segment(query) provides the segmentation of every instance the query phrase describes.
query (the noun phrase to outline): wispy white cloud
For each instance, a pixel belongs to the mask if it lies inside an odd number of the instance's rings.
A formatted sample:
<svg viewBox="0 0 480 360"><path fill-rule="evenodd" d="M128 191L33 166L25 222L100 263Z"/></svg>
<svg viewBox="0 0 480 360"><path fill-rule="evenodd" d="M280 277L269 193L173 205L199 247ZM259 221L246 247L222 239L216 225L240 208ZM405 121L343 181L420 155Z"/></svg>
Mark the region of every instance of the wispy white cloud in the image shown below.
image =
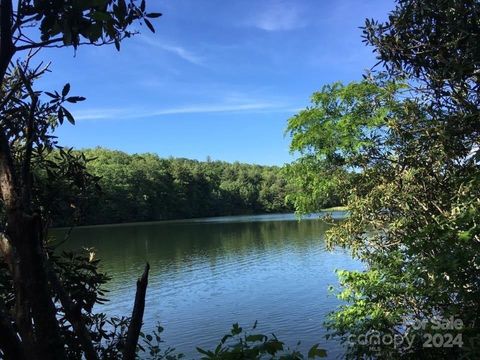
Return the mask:
<svg viewBox="0 0 480 360"><path fill-rule="evenodd" d="M203 104L191 106L182 106L170 108L166 108L143 110L134 107L124 108L103 108L79 110L73 113L77 120L124 119L144 118L168 115L206 113L254 112L289 110L289 107L279 103L267 102L251 102L247 103L230 104L226 103L220 104Z"/></svg>
<svg viewBox="0 0 480 360"><path fill-rule="evenodd" d="M253 15L252 18L247 21L247 24L266 31L284 31L299 28L306 26L306 22L303 9L298 4L298 2L281 0L271 0L265 7L261 8L259 12Z"/></svg>
<svg viewBox="0 0 480 360"><path fill-rule="evenodd" d="M117 118L121 117L129 111L133 111L135 109L131 109L123 108L125 109L113 108L90 108L92 109L74 110L71 111L74 116L76 120L95 120L104 119Z"/></svg>
<svg viewBox="0 0 480 360"><path fill-rule="evenodd" d="M152 46L159 49L173 54L177 56L186 61L196 65L204 65L204 59L191 51L181 46L177 45L170 44L164 43L162 41L145 36L140 37L142 42L149 46Z"/></svg>
<svg viewBox="0 0 480 360"><path fill-rule="evenodd" d="M160 45L160 49L161 48L166 51L170 52L191 63L198 65L202 65L203 63L203 59L182 47L178 46L164 45Z"/></svg>
<svg viewBox="0 0 480 360"><path fill-rule="evenodd" d="M257 110L268 109L275 107L275 104L269 103L245 103L243 104L234 104L206 105L202 105L181 107L165 109L161 109L150 113L149 116L165 115L174 114L198 113L205 113L228 112L237 112Z"/></svg>

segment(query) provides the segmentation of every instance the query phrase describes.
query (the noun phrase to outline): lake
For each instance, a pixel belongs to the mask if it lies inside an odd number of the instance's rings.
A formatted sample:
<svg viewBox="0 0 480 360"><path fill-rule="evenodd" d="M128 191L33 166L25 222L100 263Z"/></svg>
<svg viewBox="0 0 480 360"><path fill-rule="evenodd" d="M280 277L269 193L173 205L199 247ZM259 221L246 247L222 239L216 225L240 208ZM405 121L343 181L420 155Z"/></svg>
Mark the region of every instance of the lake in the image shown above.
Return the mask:
<svg viewBox="0 0 480 360"><path fill-rule="evenodd" d="M159 321L165 329L163 336L166 345L173 346L189 358L199 358L195 345L212 350L235 321L247 329L258 321L257 332L273 333L293 349L300 340L299 348L304 351L317 342L327 349L330 358L341 355L342 349L338 343L324 338L326 331L322 325L327 314L339 305L339 301L327 290L330 285L338 285L335 269L353 269L361 267L344 250L325 251L324 234L330 225L314 216L300 221L291 214L276 215L240 216L174 221L85 227L75 228L64 248L94 247L98 258L102 259L101 268L113 278L107 285L111 301L96 308L110 315L130 315L133 304L137 278L141 275L146 261L151 265L143 332L149 332ZM65 231L60 229L51 231L60 238ZM345 213L333 212L334 219L341 219Z"/></svg>

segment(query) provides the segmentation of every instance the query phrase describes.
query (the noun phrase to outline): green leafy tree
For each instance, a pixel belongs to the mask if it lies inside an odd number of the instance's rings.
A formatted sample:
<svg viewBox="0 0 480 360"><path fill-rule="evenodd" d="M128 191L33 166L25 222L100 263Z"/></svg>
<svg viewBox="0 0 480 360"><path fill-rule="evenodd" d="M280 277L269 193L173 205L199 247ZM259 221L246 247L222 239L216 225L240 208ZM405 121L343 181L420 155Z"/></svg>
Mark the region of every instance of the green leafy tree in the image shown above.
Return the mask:
<svg viewBox="0 0 480 360"><path fill-rule="evenodd" d="M62 177L50 185L50 180L44 171L37 176L44 179L41 188L53 190L46 193L45 203L50 202L61 205L62 211L55 215L53 225L62 226L143 221L243 214L292 212L292 207L284 201L288 184L281 168L273 166L264 166L216 161L202 162L194 160L169 158L163 159L154 154L139 154L129 155L125 153L101 148L79 150L70 153L84 160L86 171L100 184L100 192L91 185L82 192ZM58 150L52 154L52 163L58 162L62 152ZM73 209L69 207L75 199L77 203ZM49 201L53 196L57 197L55 201Z"/></svg>
<svg viewBox="0 0 480 360"><path fill-rule="evenodd" d="M365 42L373 46L382 68L366 75L363 81L346 85L337 84L326 86L313 96L312 106L290 119L288 129L292 135L292 150L301 152L300 159L290 167L298 183L313 191L294 193L293 198L299 211L316 211L324 189L335 188L347 202L350 213L348 218L328 233L329 246L344 246L365 263L365 271L339 271L342 288L338 297L348 302L332 315L327 323L333 336L339 336L347 345L347 358L377 357L382 358L478 358L480 282L480 217L479 88L480 54L477 41L480 37L480 4L476 1L430 1L400 0L385 24L367 19L364 29ZM385 335L407 337L414 340L410 346L406 341L395 346L387 342L370 343L355 339L375 332L380 338ZM436 329L432 320L436 318L448 319L452 317L463 322L461 329ZM443 346L428 347L428 337L439 334ZM427 325L420 329L415 325L423 322ZM450 345L443 345L451 337Z"/></svg>
<svg viewBox="0 0 480 360"><path fill-rule="evenodd" d="M74 118L66 108L66 104L82 101L83 97L70 95L70 84L65 85L61 91L43 92L35 89L34 82L48 70L48 66L33 64L36 53L43 48L71 46L76 49L81 45L88 44L96 46L114 44L118 49L122 40L133 35L132 24L140 21L154 31L149 19L161 16L154 13L146 13L144 1L106 0L78 1L74 0L48 1L18 0L13 7L12 0L0 0L0 193L2 209L0 252L11 286L11 302L0 304L0 347L3 357L10 359L63 359L75 352L74 347L81 348L81 355L88 359L99 358L88 324L92 301L86 306L83 297L76 298L71 286L72 278L58 271L53 257L49 255L46 246L46 229L50 222L49 217L65 207L55 203L52 188L42 187L37 175L43 173L50 184L64 182L71 191L84 191L94 179L85 172L86 158L61 149L55 162L51 157L57 143L50 133L66 120L74 124ZM126 359L135 357L138 318L141 314L137 311L129 328L123 354ZM47 203L38 202L43 198L50 198ZM66 323L59 318L59 313L63 314ZM74 207L76 203L72 202L68 205ZM91 280L101 283L101 279Z"/></svg>

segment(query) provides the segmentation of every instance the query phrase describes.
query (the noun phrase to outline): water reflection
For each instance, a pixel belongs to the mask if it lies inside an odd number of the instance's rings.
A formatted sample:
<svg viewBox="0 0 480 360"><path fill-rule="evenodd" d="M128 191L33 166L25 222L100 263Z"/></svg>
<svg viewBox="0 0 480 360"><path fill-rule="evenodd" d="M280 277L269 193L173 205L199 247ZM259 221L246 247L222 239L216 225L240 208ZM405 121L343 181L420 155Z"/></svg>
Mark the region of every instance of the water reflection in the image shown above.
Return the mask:
<svg viewBox="0 0 480 360"><path fill-rule="evenodd" d="M195 345L213 347L234 321L246 326L258 319L261 331L272 332L291 345L302 339L301 350L312 344L326 341L321 337L326 333L321 325L326 314L337 306L337 300L327 292L328 285L337 283L334 269L359 267L344 251L325 252L323 237L329 225L319 220L297 221L293 215L271 215L256 217L239 217L81 228L75 229L70 240L65 244L65 248L94 247L102 263L102 269L113 277L108 286L111 301L100 309L111 314L128 315L132 306L136 280L147 260L152 265L145 318L145 330L152 328L158 320L166 328L165 340L190 356L195 355ZM332 355L340 352L336 343L326 345ZM57 230L52 233L61 236L62 230Z"/></svg>

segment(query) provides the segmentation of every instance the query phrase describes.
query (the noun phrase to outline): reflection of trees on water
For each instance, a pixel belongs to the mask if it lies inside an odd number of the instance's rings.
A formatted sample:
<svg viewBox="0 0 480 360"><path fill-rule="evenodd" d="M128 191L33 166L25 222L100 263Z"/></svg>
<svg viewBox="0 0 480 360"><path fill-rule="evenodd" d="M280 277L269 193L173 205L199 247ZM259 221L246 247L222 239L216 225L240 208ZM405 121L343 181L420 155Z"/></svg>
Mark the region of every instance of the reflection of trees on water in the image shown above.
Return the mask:
<svg viewBox="0 0 480 360"><path fill-rule="evenodd" d="M319 220L298 221L227 222L223 223L209 222L178 222L84 228L78 228L74 230L69 241L65 244L65 248L95 247L98 257L102 259L104 270L110 273L123 272L135 269L147 260L154 266L167 267L171 270L188 268L192 263L207 262L213 266L219 261L224 261L233 257L241 257L254 252L268 253L288 249L298 252L308 251L312 246L323 246L323 236L329 225ZM60 235L59 230L52 234Z"/></svg>
<svg viewBox="0 0 480 360"><path fill-rule="evenodd" d="M166 328L165 340L187 351L191 348L191 338L197 339L197 345L212 347L234 321L247 326L257 320L266 333L273 332L293 345L300 339L309 345L318 342L325 333L321 325L326 313L338 305L337 299L327 293L327 286L337 284L335 269L356 266L348 255L341 252L329 253L325 251L323 237L330 225L320 220L311 219L298 221L291 215L256 216L234 217L110 226L76 228L64 248L94 247L97 251L97 257L102 259L102 270L114 276L106 286L111 292L105 296L113 300L102 306L101 310L113 315L128 314L135 289L135 280L143 270L144 262L148 260L151 266L145 317L145 330L151 329L159 319ZM62 238L62 230L53 230L52 235Z"/></svg>

